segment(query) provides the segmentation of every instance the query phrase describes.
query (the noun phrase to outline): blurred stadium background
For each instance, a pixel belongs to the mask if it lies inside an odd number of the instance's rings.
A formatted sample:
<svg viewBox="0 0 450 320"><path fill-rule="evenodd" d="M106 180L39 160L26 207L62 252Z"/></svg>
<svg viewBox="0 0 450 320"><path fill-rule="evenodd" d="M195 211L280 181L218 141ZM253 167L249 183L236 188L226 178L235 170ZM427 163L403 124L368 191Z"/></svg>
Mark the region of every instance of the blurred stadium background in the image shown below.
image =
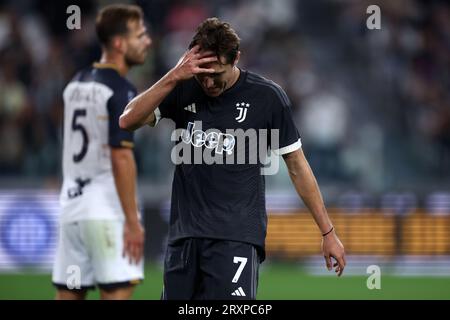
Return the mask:
<svg viewBox="0 0 450 320"><path fill-rule="evenodd" d="M279 83L287 92L293 103L295 119L303 139L304 150L316 175L338 233L346 247L349 262L344 277L338 279L326 271L320 252L320 233L295 193L283 164L278 175L267 177L267 204L270 219L267 241L268 258L262 267L258 299L450 299L450 6L447 1L405 0L388 1L326 0L305 1L285 0L237 0L191 1L141 0L135 2L144 9L153 41L152 51L145 65L134 70L130 77L140 90L147 88L173 65L187 46L197 24L208 16L217 16L231 23L242 39L242 56L240 66L260 73ZM100 50L96 42L94 24L96 9L112 2L90 0L80 1L0 0L0 299L51 299L54 294L50 281L50 273L57 234L58 192L61 180L61 151L62 89L77 69L87 66L99 58ZM158 299L161 291L161 262L164 252L173 165L169 162L171 123L165 122L157 129L141 129L136 136L140 201L148 237L146 247L146 280L134 296L139 299ZM81 7L81 30L68 30L66 8L73 3ZM371 3L381 7L381 30L368 30L366 9ZM366 287L367 269L371 264L381 267L381 290L370 290Z"/></svg>

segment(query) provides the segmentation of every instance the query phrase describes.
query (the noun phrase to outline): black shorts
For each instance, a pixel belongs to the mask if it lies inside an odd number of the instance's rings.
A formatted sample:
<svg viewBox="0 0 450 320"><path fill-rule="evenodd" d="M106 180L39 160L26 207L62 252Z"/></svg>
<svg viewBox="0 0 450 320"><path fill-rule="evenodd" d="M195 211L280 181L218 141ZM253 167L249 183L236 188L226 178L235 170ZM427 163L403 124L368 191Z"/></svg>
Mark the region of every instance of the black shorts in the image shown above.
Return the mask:
<svg viewBox="0 0 450 320"><path fill-rule="evenodd" d="M200 238L187 238L168 245L164 266L164 285L162 299L167 300L183 300L200 299L204 300L255 299L258 283L258 273L260 262L259 255L254 245L241 242Z"/></svg>

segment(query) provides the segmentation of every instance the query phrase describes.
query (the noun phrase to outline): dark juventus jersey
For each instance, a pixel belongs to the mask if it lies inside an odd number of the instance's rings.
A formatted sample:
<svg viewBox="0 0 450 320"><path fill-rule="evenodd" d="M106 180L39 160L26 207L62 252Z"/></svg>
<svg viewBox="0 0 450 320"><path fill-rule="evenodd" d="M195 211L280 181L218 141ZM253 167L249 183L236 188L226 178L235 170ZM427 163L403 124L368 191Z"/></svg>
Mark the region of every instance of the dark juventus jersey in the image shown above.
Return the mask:
<svg viewBox="0 0 450 320"><path fill-rule="evenodd" d="M169 241L174 242L180 238L195 237L231 240L251 243L264 250L267 225L267 218L265 204L265 180L261 170L264 158L259 156L270 147L280 155L294 151L301 147L300 137L292 118L290 101L283 90L275 83L251 72L241 70L240 77L234 85L218 97L208 97L195 79L182 82L168 95L155 111L157 123L161 118L173 119L180 134L172 153L181 156L184 161L177 163L173 180L169 237ZM222 161L211 162L204 158L204 154L211 155ZM245 139L239 139L242 132L246 133ZM275 144L274 137L278 140ZM258 161L253 161L256 156Z"/></svg>

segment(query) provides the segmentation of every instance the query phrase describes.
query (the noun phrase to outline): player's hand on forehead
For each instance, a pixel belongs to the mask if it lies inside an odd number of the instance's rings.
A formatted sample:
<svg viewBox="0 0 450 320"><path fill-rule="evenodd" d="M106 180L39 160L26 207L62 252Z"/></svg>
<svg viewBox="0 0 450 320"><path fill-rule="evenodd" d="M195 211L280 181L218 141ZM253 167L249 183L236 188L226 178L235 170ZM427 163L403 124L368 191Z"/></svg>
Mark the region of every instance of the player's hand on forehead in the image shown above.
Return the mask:
<svg viewBox="0 0 450 320"><path fill-rule="evenodd" d="M175 67L171 71L173 76L176 81L181 81L189 79L193 77L194 75L204 73L213 73L216 71L212 68L204 67L204 65L218 60L216 55L211 51L201 51L200 46L196 45L185 53L180 59Z"/></svg>
<svg viewBox="0 0 450 320"><path fill-rule="evenodd" d="M211 56L212 57L216 56L216 55L213 51L209 50L203 50L199 45L195 45L194 47L189 50L196 55L198 56L196 57L202 58Z"/></svg>
<svg viewBox="0 0 450 320"><path fill-rule="evenodd" d="M216 54L213 51L209 50L206 51L202 49L199 45L195 45L189 52L193 52L192 53L197 60L198 58L199 66L201 66L208 63L218 61Z"/></svg>

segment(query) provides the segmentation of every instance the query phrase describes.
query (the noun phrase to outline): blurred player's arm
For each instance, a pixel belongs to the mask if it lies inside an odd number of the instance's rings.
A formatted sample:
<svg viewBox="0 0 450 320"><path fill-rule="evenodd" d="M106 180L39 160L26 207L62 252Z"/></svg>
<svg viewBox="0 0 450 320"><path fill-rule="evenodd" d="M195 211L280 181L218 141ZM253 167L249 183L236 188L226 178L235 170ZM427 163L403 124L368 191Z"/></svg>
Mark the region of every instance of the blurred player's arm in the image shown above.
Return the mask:
<svg viewBox="0 0 450 320"><path fill-rule="evenodd" d="M137 174L136 165L132 148L133 146L133 133L119 129L119 117L123 111L124 105L126 105L129 99L130 90L127 86L117 85L113 87L114 94L108 101L109 127L109 144L111 152L111 164L117 193L125 216L125 220L123 238L123 255L128 257L131 263L137 263L142 259L144 243L144 232L139 219L136 192L136 178Z"/></svg>
<svg viewBox="0 0 450 320"><path fill-rule="evenodd" d="M135 130L147 124L153 124L156 120L154 112L157 107L164 99L176 86L178 82L192 78L195 74L204 73L213 73L215 69L210 69L200 68L201 65L211 62L216 61L217 57L212 57L210 52L200 52L199 46L195 46L184 54L178 62L176 66L172 69L151 87L137 96L129 102L120 118L119 124L122 129L131 130Z"/></svg>
<svg viewBox="0 0 450 320"><path fill-rule="evenodd" d="M333 231L322 237L322 248L328 270L331 270L333 265L339 277L342 273L346 265L344 248L336 234L326 209L315 177L307 161L301 148L293 152L284 154L283 157L288 168L289 174L297 192L311 213L322 234L327 234L333 227ZM331 256L337 262L332 265Z"/></svg>
<svg viewBox="0 0 450 320"><path fill-rule="evenodd" d="M124 250L123 254L129 257L130 262L138 263L143 256L144 240L144 230L140 223L138 213L136 194L136 167L132 148L123 148L111 148L111 155L112 167L116 187L125 217L124 244Z"/></svg>

